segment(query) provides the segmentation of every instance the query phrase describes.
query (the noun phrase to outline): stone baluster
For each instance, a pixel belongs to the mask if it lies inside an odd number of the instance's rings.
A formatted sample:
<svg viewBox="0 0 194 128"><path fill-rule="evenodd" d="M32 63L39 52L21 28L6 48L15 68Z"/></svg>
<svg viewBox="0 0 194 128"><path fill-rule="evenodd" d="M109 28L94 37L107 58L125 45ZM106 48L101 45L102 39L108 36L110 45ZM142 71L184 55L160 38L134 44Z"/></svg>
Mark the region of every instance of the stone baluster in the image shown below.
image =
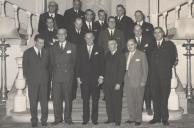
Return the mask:
<svg viewBox="0 0 194 128"><path fill-rule="evenodd" d="M14 11L15 23L17 30L19 28L19 24L18 13L18 6L16 5L12 5L14 9Z"/></svg>
<svg viewBox="0 0 194 128"><path fill-rule="evenodd" d="M193 0L189 0L188 5L188 18L192 18L192 8Z"/></svg>
<svg viewBox="0 0 194 128"><path fill-rule="evenodd" d="M14 112L21 112L26 111L27 105L27 98L25 94L24 96L23 90L25 89L26 83L25 79L23 75L23 70L22 63L23 59L22 57L18 57L16 58L16 62L18 65L18 75L16 80L15 85L17 91L15 96L14 99Z"/></svg>
<svg viewBox="0 0 194 128"><path fill-rule="evenodd" d="M178 84L176 76L175 67L173 67L172 71L171 86L171 90L168 102L168 109L171 110L179 110L179 101L178 96L175 89L176 89Z"/></svg>
<svg viewBox="0 0 194 128"><path fill-rule="evenodd" d="M175 16L176 20L180 18L179 17L180 11L179 13L180 9L180 6L177 6L175 9Z"/></svg>
<svg viewBox="0 0 194 128"><path fill-rule="evenodd" d="M163 20L162 26L164 30L165 34L167 34L167 18L168 12L164 12L162 16Z"/></svg>
<svg viewBox="0 0 194 128"><path fill-rule="evenodd" d="M29 43L30 40L33 32L32 25L32 13L28 11L27 12L28 21L27 30L28 39L27 43Z"/></svg>
<svg viewBox="0 0 194 128"><path fill-rule="evenodd" d="M1 17L5 17L6 16L5 11L5 0L0 0L1 6Z"/></svg>

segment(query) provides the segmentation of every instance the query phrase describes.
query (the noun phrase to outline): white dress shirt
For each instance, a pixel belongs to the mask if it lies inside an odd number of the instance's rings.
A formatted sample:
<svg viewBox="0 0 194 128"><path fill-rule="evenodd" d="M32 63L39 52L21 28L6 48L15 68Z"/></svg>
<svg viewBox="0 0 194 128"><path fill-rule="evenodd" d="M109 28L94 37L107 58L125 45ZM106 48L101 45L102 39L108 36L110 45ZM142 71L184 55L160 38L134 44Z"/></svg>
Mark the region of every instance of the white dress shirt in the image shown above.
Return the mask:
<svg viewBox="0 0 194 128"><path fill-rule="evenodd" d="M129 52L129 53L126 66L126 70L128 70L131 59L135 53L136 51L136 50L132 52Z"/></svg>
<svg viewBox="0 0 194 128"><path fill-rule="evenodd" d="M143 20L139 22L136 23L141 26L142 26L144 21Z"/></svg>
<svg viewBox="0 0 194 128"><path fill-rule="evenodd" d="M104 23L104 21L99 20L100 25L102 26Z"/></svg>
<svg viewBox="0 0 194 128"><path fill-rule="evenodd" d="M118 20L121 21L124 15L120 16L117 16Z"/></svg>
<svg viewBox="0 0 194 128"><path fill-rule="evenodd" d="M113 35L114 35L115 29L112 29L108 28L108 30L111 36ZM112 32L112 35L111 34Z"/></svg>
<svg viewBox="0 0 194 128"><path fill-rule="evenodd" d="M159 40L161 41L157 41L157 46L160 47L162 45L163 39Z"/></svg>
<svg viewBox="0 0 194 128"><path fill-rule="evenodd" d="M53 18L55 18L55 13L49 13L49 16Z"/></svg>
<svg viewBox="0 0 194 128"><path fill-rule="evenodd" d="M64 49L66 45L67 42L65 41L63 42L59 42L59 44L60 48Z"/></svg>
<svg viewBox="0 0 194 128"><path fill-rule="evenodd" d="M92 22L90 22L86 21L86 24L89 29L90 29L90 26L92 31Z"/></svg>
<svg viewBox="0 0 194 128"><path fill-rule="evenodd" d="M34 45L34 49L37 55L39 54L39 51L41 56L41 50L40 50L36 47Z"/></svg>
<svg viewBox="0 0 194 128"><path fill-rule="evenodd" d="M137 41L140 41L141 44L142 36L139 37L135 37L138 44L139 42Z"/></svg>
<svg viewBox="0 0 194 128"><path fill-rule="evenodd" d="M93 45L89 46L90 45L87 45L87 49L89 54L89 58L90 58L92 53L93 47Z"/></svg>

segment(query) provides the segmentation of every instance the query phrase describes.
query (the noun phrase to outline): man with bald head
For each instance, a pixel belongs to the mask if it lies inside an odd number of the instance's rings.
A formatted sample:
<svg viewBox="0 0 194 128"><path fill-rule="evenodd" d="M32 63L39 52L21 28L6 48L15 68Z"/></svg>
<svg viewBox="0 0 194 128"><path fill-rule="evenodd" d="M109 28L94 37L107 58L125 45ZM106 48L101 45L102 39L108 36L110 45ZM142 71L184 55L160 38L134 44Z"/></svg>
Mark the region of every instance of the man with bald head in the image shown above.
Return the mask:
<svg viewBox="0 0 194 128"><path fill-rule="evenodd" d="M66 124L72 124L71 111L72 113L72 82L73 80L76 57L76 46L68 41L66 40L67 36L67 30L62 28L58 30L57 34L58 42L56 42L52 49L51 57L52 63L52 72L53 92L53 99L54 109L55 121L52 125L56 125L60 123L64 120ZM65 101L65 106L64 115L64 119L63 116L63 101Z"/></svg>
<svg viewBox="0 0 194 128"><path fill-rule="evenodd" d="M136 40L137 44L137 49L145 53L148 61L149 70L148 71L148 76L145 88L144 98L146 106L146 111L148 115L152 115L153 113L151 109L151 96L150 79L150 57L153 50L156 45L154 42L154 38L153 40L152 36L148 36L147 34L143 33L142 27L139 25L135 25L134 28L134 35L135 35L134 39Z"/></svg>
<svg viewBox="0 0 194 128"><path fill-rule="evenodd" d="M50 1L48 5L48 9L49 11L44 13L40 15L38 27L38 32L40 33L44 32L47 28L46 24L46 20L48 17L52 17L54 20L54 25L55 29L61 28L65 27L64 19L63 16L57 13L58 9L58 4L54 1Z"/></svg>

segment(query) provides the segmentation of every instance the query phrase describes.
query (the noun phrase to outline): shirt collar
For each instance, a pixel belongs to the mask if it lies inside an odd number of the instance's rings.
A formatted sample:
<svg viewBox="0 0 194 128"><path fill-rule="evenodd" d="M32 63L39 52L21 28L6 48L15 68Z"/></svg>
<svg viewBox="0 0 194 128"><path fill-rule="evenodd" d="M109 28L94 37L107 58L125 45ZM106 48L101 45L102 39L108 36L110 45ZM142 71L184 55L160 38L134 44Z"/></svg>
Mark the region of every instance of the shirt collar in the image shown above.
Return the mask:
<svg viewBox="0 0 194 128"><path fill-rule="evenodd" d="M139 39L141 40L142 39L142 35L139 37L135 36L136 39L140 38Z"/></svg>
<svg viewBox="0 0 194 128"><path fill-rule="evenodd" d="M136 23L142 26L144 21L143 20L139 22Z"/></svg>
<svg viewBox="0 0 194 128"><path fill-rule="evenodd" d="M55 17L55 13L50 13L49 11L49 16L51 17Z"/></svg>
<svg viewBox="0 0 194 128"><path fill-rule="evenodd" d="M136 51L136 48L133 52L129 52L129 54L134 55Z"/></svg>
<svg viewBox="0 0 194 128"><path fill-rule="evenodd" d="M112 29L108 28L109 33L110 32L113 31L114 33L115 29Z"/></svg>
<svg viewBox="0 0 194 128"><path fill-rule="evenodd" d="M38 55L38 52L42 53L41 52L41 50L39 51L39 49L35 46L34 45L34 49L37 55Z"/></svg>
<svg viewBox="0 0 194 128"><path fill-rule="evenodd" d="M104 21L100 20L99 21L100 24L104 23Z"/></svg>
<svg viewBox="0 0 194 128"><path fill-rule="evenodd" d="M48 28L49 31L54 31L54 28Z"/></svg>
<svg viewBox="0 0 194 128"><path fill-rule="evenodd" d="M160 46L162 44L163 40L162 38L159 42L158 40L157 43L160 43Z"/></svg>
<svg viewBox="0 0 194 128"><path fill-rule="evenodd" d="M59 44L65 46L67 42L68 41L63 41L65 42L59 42Z"/></svg>
<svg viewBox="0 0 194 128"><path fill-rule="evenodd" d="M120 19L121 20L122 19L124 15L120 16L117 16L118 20Z"/></svg>
<svg viewBox="0 0 194 128"><path fill-rule="evenodd" d="M111 55L115 55L115 54L117 51L117 49L115 50L112 52L111 51Z"/></svg>
<svg viewBox="0 0 194 128"><path fill-rule="evenodd" d="M92 25L92 21L90 22L86 21L87 26L88 25Z"/></svg>

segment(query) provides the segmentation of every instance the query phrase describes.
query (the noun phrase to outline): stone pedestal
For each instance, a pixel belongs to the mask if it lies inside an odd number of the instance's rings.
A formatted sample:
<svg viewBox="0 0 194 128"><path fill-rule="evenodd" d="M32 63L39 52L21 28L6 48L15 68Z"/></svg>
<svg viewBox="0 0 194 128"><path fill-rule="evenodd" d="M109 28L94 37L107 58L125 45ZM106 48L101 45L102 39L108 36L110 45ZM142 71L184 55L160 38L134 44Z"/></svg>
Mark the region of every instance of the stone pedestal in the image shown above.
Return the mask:
<svg viewBox="0 0 194 128"><path fill-rule="evenodd" d="M18 65L18 74L17 78L15 82L16 91L17 91L15 96L14 99L14 112L19 112L26 111L27 106L26 105L27 101L27 97L23 94L23 90L25 87L26 83L23 75L22 62L22 57L18 57L17 59L16 57L16 61Z"/></svg>

